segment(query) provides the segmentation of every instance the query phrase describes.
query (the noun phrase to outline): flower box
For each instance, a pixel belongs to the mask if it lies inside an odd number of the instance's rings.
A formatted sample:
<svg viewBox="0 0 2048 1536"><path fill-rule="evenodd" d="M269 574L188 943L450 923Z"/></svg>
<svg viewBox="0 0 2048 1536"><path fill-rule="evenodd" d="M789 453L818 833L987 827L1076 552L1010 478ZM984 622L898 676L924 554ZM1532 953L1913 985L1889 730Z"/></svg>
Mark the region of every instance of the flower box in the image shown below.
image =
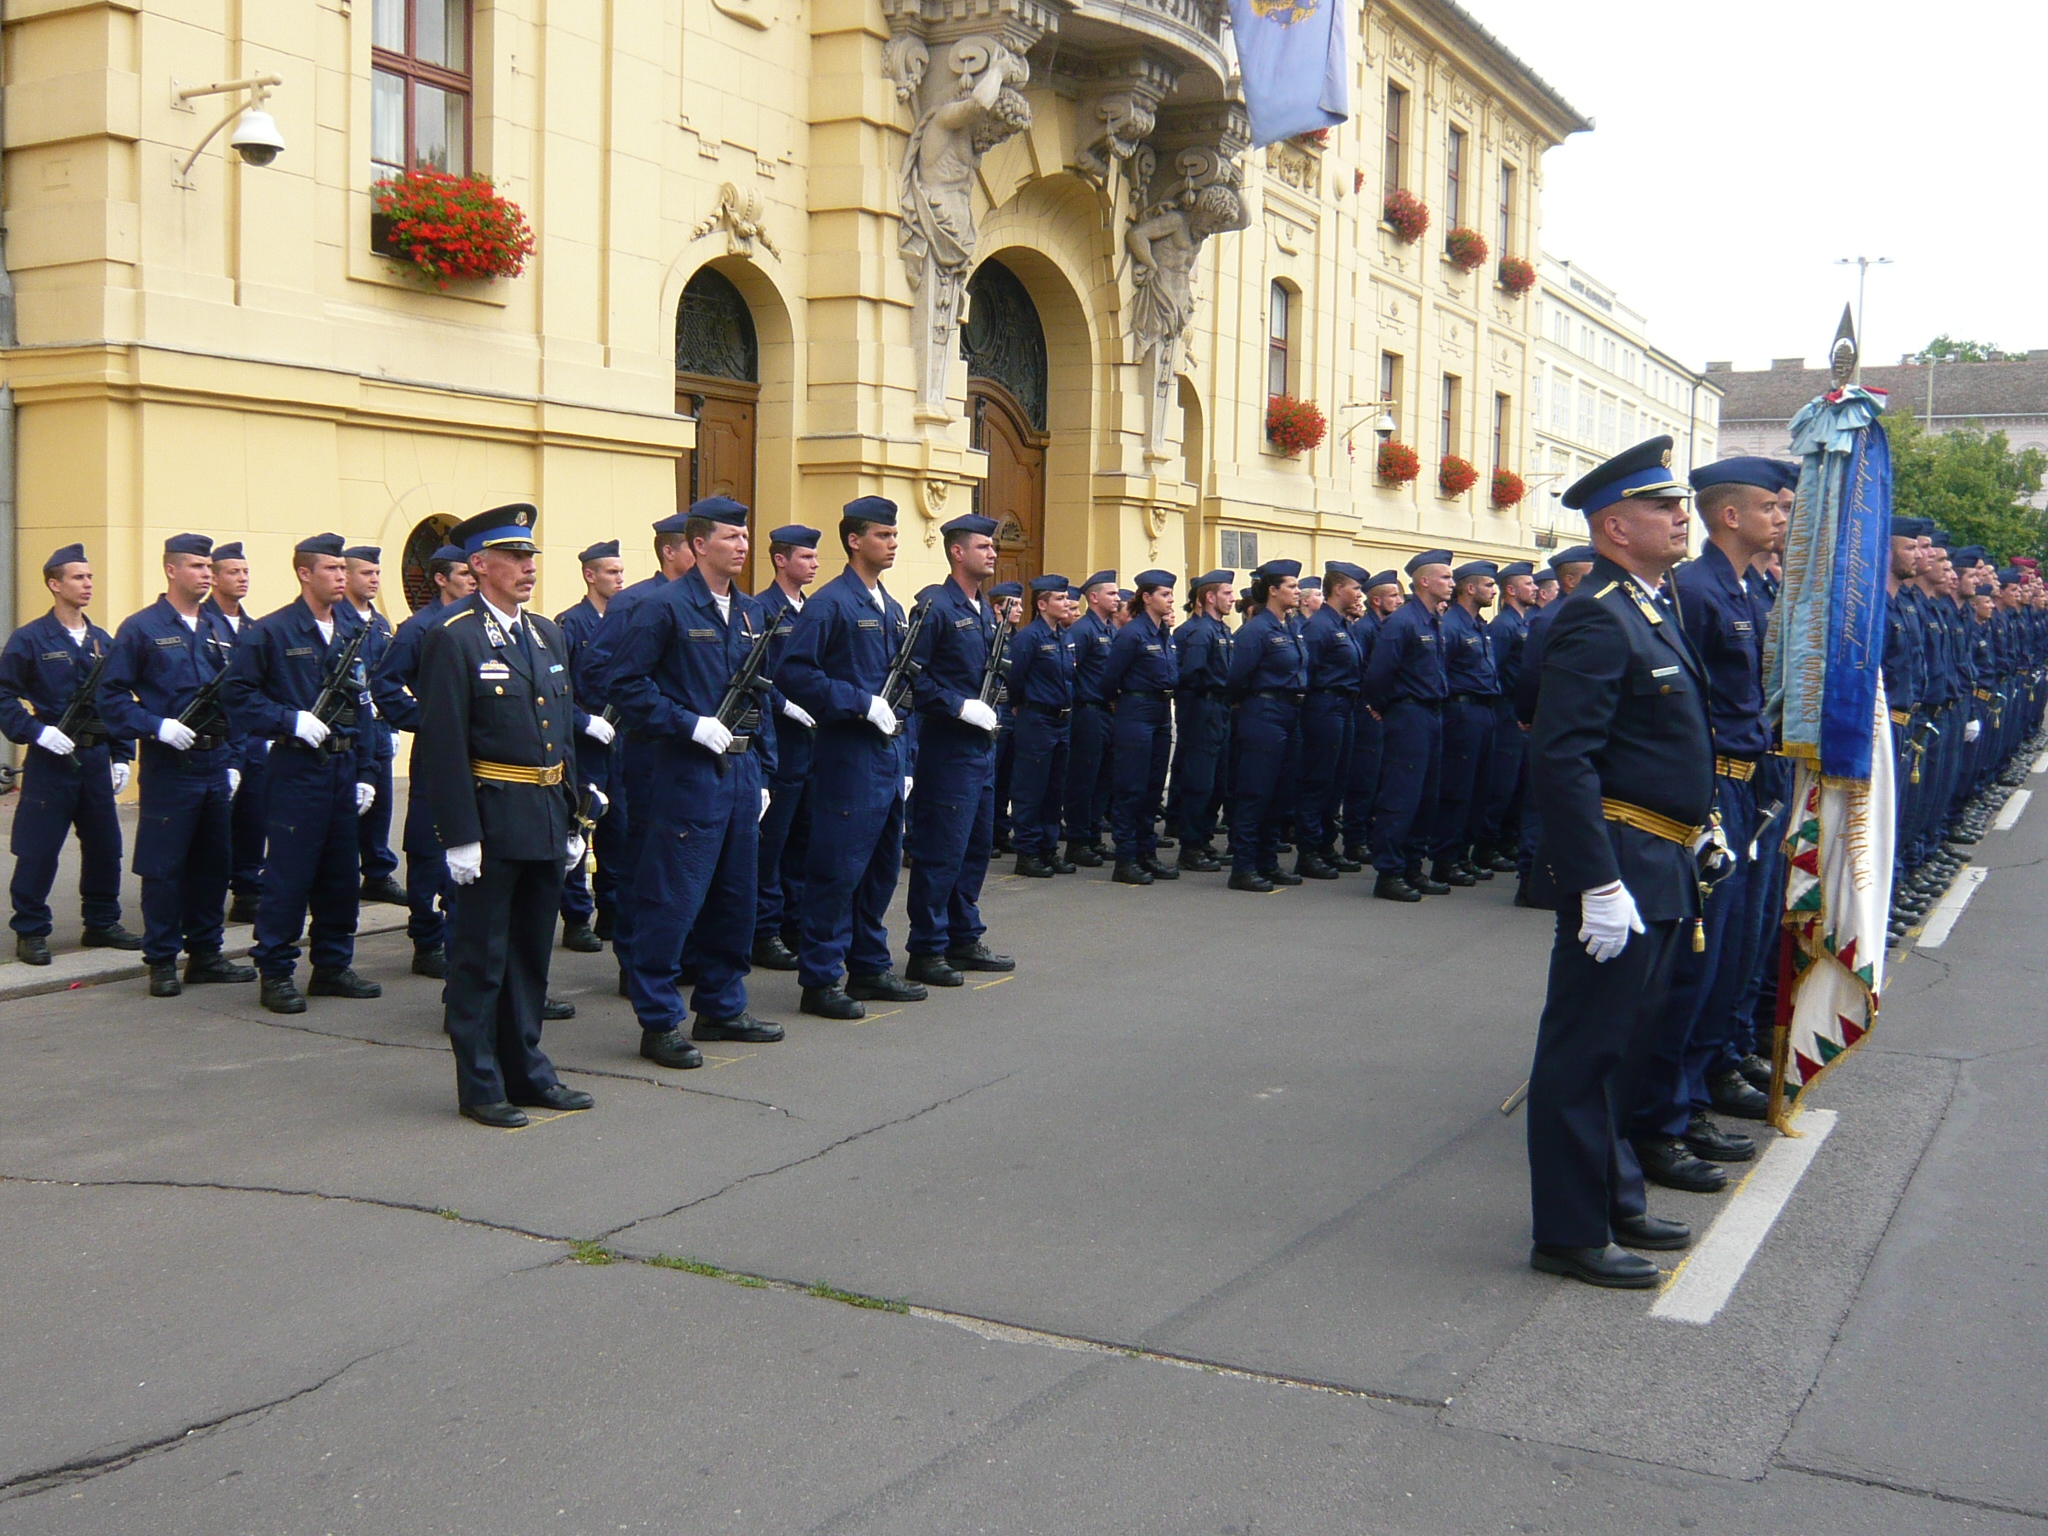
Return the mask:
<svg viewBox="0 0 2048 1536"><path fill-rule="evenodd" d="M1455 455L1449 455L1442 458L1439 469L1439 486L1444 495L1453 497L1465 494L1478 482L1478 471L1467 461Z"/></svg>
<svg viewBox="0 0 2048 1536"><path fill-rule="evenodd" d="M1265 426L1267 440L1286 454L1295 455L1312 451L1323 441L1327 431L1327 419L1315 403L1284 394L1269 397Z"/></svg>
<svg viewBox="0 0 2048 1536"><path fill-rule="evenodd" d="M1498 469L1494 474L1491 490L1491 505L1498 510L1506 510L1519 504L1526 496L1526 484L1519 475L1506 469Z"/></svg>
<svg viewBox="0 0 2048 1536"><path fill-rule="evenodd" d="M380 182L373 188L372 250L399 262L444 290L451 281L518 276L535 247L535 238L520 208L497 192L488 177L456 175L422 167Z"/></svg>
<svg viewBox="0 0 2048 1536"><path fill-rule="evenodd" d="M1415 449L1398 441L1389 441L1381 445L1377 459L1376 471L1381 480L1391 484L1406 484L1418 478L1420 471L1420 459Z"/></svg>
<svg viewBox="0 0 2048 1536"><path fill-rule="evenodd" d="M1483 266L1488 258L1489 250L1487 243L1477 230L1460 227L1450 230L1446 237L1446 258L1461 272L1470 273Z"/></svg>
<svg viewBox="0 0 2048 1536"><path fill-rule="evenodd" d="M1406 189L1396 188L1387 194L1383 207L1383 218L1403 243L1411 243L1421 237L1429 228L1431 216L1427 205Z"/></svg>
<svg viewBox="0 0 2048 1536"><path fill-rule="evenodd" d="M1537 280L1537 273L1533 264L1524 258L1506 255L1499 263L1497 279L1499 286L1512 296L1521 297L1533 288Z"/></svg>

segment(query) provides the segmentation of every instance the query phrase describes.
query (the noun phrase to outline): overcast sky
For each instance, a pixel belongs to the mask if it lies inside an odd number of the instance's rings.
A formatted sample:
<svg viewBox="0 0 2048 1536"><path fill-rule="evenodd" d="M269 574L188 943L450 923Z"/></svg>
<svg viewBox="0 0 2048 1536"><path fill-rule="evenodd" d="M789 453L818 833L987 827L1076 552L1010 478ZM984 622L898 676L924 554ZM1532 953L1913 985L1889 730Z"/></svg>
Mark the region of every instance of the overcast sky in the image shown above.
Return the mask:
<svg viewBox="0 0 2048 1536"><path fill-rule="evenodd" d="M1696 367L1713 358L1759 368L1773 357L1802 355L1818 367L1856 283L1856 268L1833 266L1835 257L1892 257L1868 276L1866 363L1892 363L1943 331L2021 351L2048 347L2048 120L2035 82L2048 51L2048 9L2034 3L1958 0L1909 7L1887 0L1855 7L1809 0L1722 0L1707 6L1591 0L1533 6L1526 0L1460 0L1492 32L1597 126L1546 155L1542 210L1544 249L1587 268L1649 319L1652 341Z"/></svg>

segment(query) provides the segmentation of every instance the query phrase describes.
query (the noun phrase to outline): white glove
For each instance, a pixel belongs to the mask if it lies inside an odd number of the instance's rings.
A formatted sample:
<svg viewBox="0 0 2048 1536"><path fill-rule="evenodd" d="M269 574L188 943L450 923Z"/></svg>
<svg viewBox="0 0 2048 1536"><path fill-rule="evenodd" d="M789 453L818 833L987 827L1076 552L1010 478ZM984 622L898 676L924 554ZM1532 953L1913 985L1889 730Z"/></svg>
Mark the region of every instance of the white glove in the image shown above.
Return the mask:
<svg viewBox="0 0 2048 1536"><path fill-rule="evenodd" d="M785 700L782 705L782 713L791 720L804 727L814 727L816 723L814 718L793 702Z"/></svg>
<svg viewBox="0 0 2048 1536"><path fill-rule="evenodd" d="M614 726L600 715L594 715L589 717L584 727L584 733L599 743L607 745L613 742L616 734Z"/></svg>
<svg viewBox="0 0 2048 1536"><path fill-rule="evenodd" d="M587 785L587 789L591 798L595 803L595 809L600 816L609 809L610 805L609 797L594 785Z"/></svg>
<svg viewBox="0 0 2048 1536"><path fill-rule="evenodd" d="M445 850L445 857L453 883L459 886L472 884L480 877L482 864L482 846L480 842L473 842Z"/></svg>
<svg viewBox="0 0 2048 1536"><path fill-rule="evenodd" d="M585 838L579 833L570 833L566 845L566 860L569 865L574 866L580 863L584 857L586 849Z"/></svg>
<svg viewBox="0 0 2048 1536"><path fill-rule="evenodd" d="M116 762L111 765L112 784L113 792L118 795L124 790L131 776L131 764L125 762Z"/></svg>
<svg viewBox="0 0 2048 1536"><path fill-rule="evenodd" d="M1964 733L1964 740L1969 743L1978 740L1981 733L1981 722L1973 718L1966 725Z"/></svg>
<svg viewBox="0 0 2048 1536"><path fill-rule="evenodd" d="M910 798L913 790L914 780L913 776L905 776L903 783L903 794L906 801Z"/></svg>
<svg viewBox="0 0 2048 1536"><path fill-rule="evenodd" d="M375 785L359 782L356 786L356 808L358 816L366 814L376 799L377 791Z"/></svg>
<svg viewBox="0 0 2048 1536"><path fill-rule="evenodd" d="M1631 934L1645 931L1634 900L1624 884L1617 881L1606 887L1582 893L1582 924L1578 937L1596 963L1605 963L1622 954Z"/></svg>
<svg viewBox="0 0 2048 1536"><path fill-rule="evenodd" d="M70 737L54 726L43 726L36 739L36 745L48 752L61 757L71 755L76 749L76 744Z"/></svg>
<svg viewBox="0 0 2048 1536"><path fill-rule="evenodd" d="M161 720L156 732L157 739L164 744L180 752L190 749L197 738L194 730L174 719L166 717Z"/></svg>
<svg viewBox="0 0 2048 1536"><path fill-rule="evenodd" d="M232 799L238 792L242 777L241 771L230 767L226 771L230 798ZM117 779L115 788L118 793L121 781Z"/></svg>
<svg viewBox="0 0 2048 1536"><path fill-rule="evenodd" d="M294 736L309 747L319 748L331 733L330 728L309 712L299 710L295 717L293 729Z"/></svg>
<svg viewBox="0 0 2048 1536"><path fill-rule="evenodd" d="M977 698L964 699L958 711L958 718L964 722L993 733L999 730L999 720L993 708Z"/></svg>
<svg viewBox="0 0 2048 1536"><path fill-rule="evenodd" d="M712 716L699 716L692 730L692 739L699 745L715 755L724 755L733 741L733 733Z"/></svg>
<svg viewBox="0 0 2048 1536"><path fill-rule="evenodd" d="M892 736L896 734L900 724L894 712L880 696L871 696L866 712L868 720L886 736Z"/></svg>
<svg viewBox="0 0 2048 1536"><path fill-rule="evenodd" d="M764 788L760 792L761 801L760 810L757 816L757 822L764 819L770 807L771 801L770 791Z"/></svg>

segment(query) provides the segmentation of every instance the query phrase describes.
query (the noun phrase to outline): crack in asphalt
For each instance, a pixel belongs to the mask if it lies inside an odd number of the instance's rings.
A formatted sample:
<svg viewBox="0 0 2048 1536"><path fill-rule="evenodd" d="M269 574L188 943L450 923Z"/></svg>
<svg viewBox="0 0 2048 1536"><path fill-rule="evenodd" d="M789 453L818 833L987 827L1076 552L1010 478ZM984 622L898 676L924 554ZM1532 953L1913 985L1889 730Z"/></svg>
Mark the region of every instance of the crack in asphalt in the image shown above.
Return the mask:
<svg viewBox="0 0 2048 1536"><path fill-rule="evenodd" d="M56 1489L73 1486L125 1468L146 1456L177 1447L217 1429L288 1404L324 1389L356 1366L401 1346L393 1343L350 1360L321 1379L261 1403L232 1410L116 1450L17 1475L0 1483L0 1501L30 1497Z"/></svg>
<svg viewBox="0 0 2048 1536"><path fill-rule="evenodd" d="M1945 1492L1941 1490L1786 1461L1774 1460L1772 1466L1779 1470L1981 1510L2018 1516L2048 1523L2048 1510L2039 1510Z"/></svg>

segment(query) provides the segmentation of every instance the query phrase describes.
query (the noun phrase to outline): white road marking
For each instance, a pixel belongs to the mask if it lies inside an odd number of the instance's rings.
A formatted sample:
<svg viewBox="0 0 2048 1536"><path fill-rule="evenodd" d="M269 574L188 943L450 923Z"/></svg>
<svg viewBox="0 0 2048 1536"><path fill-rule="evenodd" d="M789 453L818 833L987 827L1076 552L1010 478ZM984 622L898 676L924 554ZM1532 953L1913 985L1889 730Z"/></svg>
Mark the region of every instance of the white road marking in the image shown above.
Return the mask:
<svg viewBox="0 0 2048 1536"><path fill-rule="evenodd" d="M2035 760L2030 771L2034 774L2048 774L2048 750L2044 750Z"/></svg>
<svg viewBox="0 0 2048 1536"><path fill-rule="evenodd" d="M2031 797L2032 790L2022 789L2014 793L2001 809L1992 825L1993 830L2011 830L2025 809Z"/></svg>
<svg viewBox="0 0 2048 1536"><path fill-rule="evenodd" d="M1812 1109L1799 1115L1795 1123L1802 1136L1777 1138L1742 1183L1714 1223L1652 1307L1650 1316L1699 1325L1709 1324L1723 1307L1802 1177L1836 1123L1836 1112Z"/></svg>
<svg viewBox="0 0 2048 1536"><path fill-rule="evenodd" d="M1964 868L1957 880L1936 905L1916 943L1919 948L1931 949L1941 947L1950 935L1959 918L1990 871L1976 865Z"/></svg>

